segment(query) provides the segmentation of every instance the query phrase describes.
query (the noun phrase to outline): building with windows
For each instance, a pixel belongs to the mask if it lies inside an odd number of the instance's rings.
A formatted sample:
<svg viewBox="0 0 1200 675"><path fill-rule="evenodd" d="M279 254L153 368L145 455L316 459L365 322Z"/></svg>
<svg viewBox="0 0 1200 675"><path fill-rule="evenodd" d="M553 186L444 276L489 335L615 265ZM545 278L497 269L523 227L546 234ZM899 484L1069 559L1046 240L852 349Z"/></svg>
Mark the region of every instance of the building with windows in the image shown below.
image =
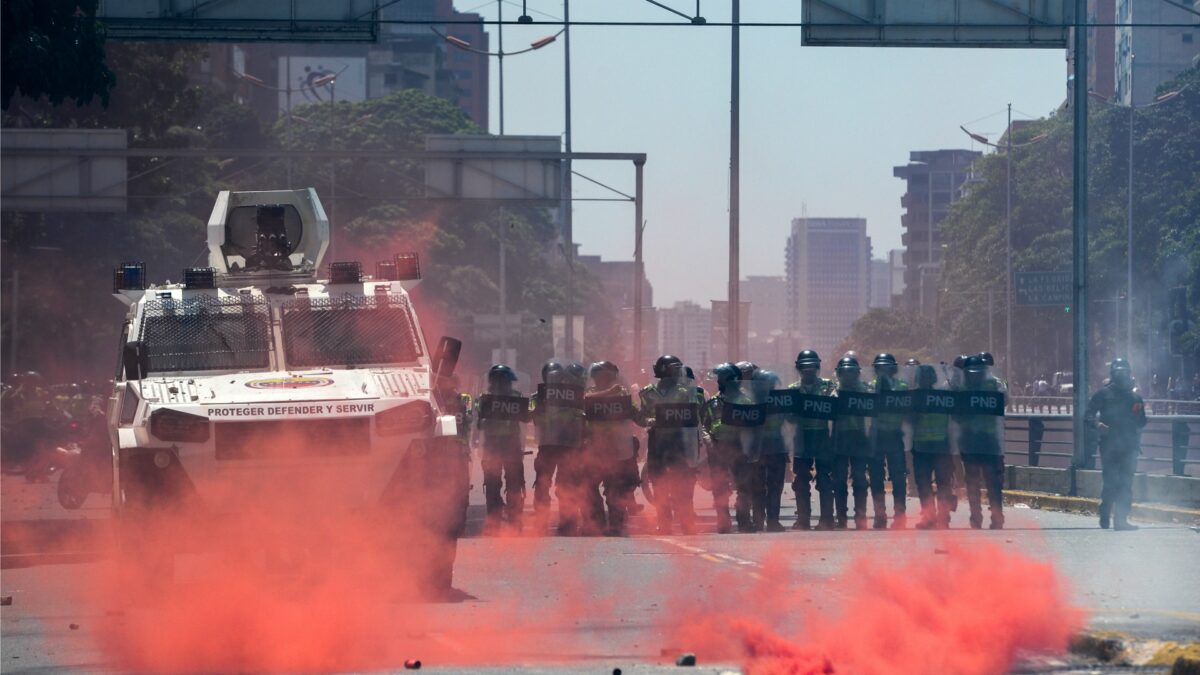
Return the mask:
<svg viewBox="0 0 1200 675"><path fill-rule="evenodd" d="M695 370L700 371L711 366L711 341L713 325L713 317L711 309L690 301L681 301L668 308L657 309L658 327L658 345L657 354L673 354Z"/></svg>
<svg viewBox="0 0 1200 675"><path fill-rule="evenodd" d="M954 149L928 151L912 151L908 165L895 167L892 174L906 182L906 191L900 202L905 211L902 217L904 256L904 285L902 304L905 308L930 316L935 314L942 259L942 240L939 226L948 214L951 205L960 198L962 187L969 177L972 163L983 154L977 151Z"/></svg>
<svg viewBox="0 0 1200 675"><path fill-rule="evenodd" d="M878 259L872 259L870 265L871 276L870 281L870 297L868 305L871 308L889 308L891 304L892 290L890 264L888 260Z"/></svg>
<svg viewBox="0 0 1200 675"><path fill-rule="evenodd" d="M805 217L793 219L786 250L786 274L788 313L787 329L796 341L793 347L812 348L832 359L832 350L849 334L852 324L867 311L871 293L870 278L871 244L866 232L866 220L862 218L820 218Z"/></svg>

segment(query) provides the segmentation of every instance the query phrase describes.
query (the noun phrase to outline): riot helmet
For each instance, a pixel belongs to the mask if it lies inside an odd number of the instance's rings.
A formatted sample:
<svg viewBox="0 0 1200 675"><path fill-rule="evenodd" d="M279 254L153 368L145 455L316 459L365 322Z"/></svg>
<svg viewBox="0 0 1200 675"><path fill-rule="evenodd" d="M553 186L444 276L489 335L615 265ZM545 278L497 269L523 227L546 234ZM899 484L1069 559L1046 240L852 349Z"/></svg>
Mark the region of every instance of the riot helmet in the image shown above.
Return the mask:
<svg viewBox="0 0 1200 675"><path fill-rule="evenodd" d="M914 367L922 365L918 359L914 358L910 358L906 361L905 365Z"/></svg>
<svg viewBox="0 0 1200 675"><path fill-rule="evenodd" d="M743 380L749 380L753 379L755 373L758 369L758 366L752 362L747 360L737 362L735 365L741 370Z"/></svg>
<svg viewBox="0 0 1200 675"><path fill-rule="evenodd" d="M564 368L562 363L556 359L549 359L543 365L541 371L541 378L543 383L548 383L552 377L563 374Z"/></svg>
<svg viewBox="0 0 1200 675"><path fill-rule="evenodd" d="M491 367L487 374L487 378L488 386L490 391L505 391L511 389L513 382L517 381L518 377L510 366L503 364L496 364Z"/></svg>
<svg viewBox="0 0 1200 675"><path fill-rule="evenodd" d="M619 373L619 368L611 362L602 360L593 363L589 369L589 374L594 383L597 388L607 388L615 384Z"/></svg>
<svg viewBox="0 0 1200 675"><path fill-rule="evenodd" d="M666 378L679 377L679 370L682 366L682 362L678 357L671 355L662 355L654 362L653 371L654 376L661 379Z"/></svg>
<svg viewBox="0 0 1200 675"><path fill-rule="evenodd" d="M759 369L754 375L753 379L755 399L756 403L765 401L770 391L776 388L780 385L780 378L775 372L765 369Z"/></svg>
<svg viewBox="0 0 1200 675"><path fill-rule="evenodd" d="M961 370L965 367L965 363L968 358L968 355L958 355L953 362L953 366Z"/></svg>
<svg viewBox="0 0 1200 675"><path fill-rule="evenodd" d="M566 365L565 370L568 380L585 387L588 376L588 371L581 363L572 361Z"/></svg>
<svg viewBox="0 0 1200 675"><path fill-rule="evenodd" d="M892 354L885 352L881 352L875 356L872 365L877 374L882 374L894 376L897 372L898 368L897 360Z"/></svg>
<svg viewBox="0 0 1200 675"><path fill-rule="evenodd" d="M963 369L964 373L964 383L967 388L974 389L982 385L987 373L987 366L982 357L978 355L972 355L964 359Z"/></svg>
<svg viewBox="0 0 1200 675"><path fill-rule="evenodd" d="M796 370L815 369L820 369L821 360L817 352L809 349L805 349L798 353L795 362Z"/></svg>
<svg viewBox="0 0 1200 675"><path fill-rule="evenodd" d="M1110 380L1115 384L1127 388L1132 387L1133 382L1131 366L1126 359L1117 356L1110 364Z"/></svg>
<svg viewBox="0 0 1200 675"><path fill-rule="evenodd" d="M839 379L839 383L846 384L857 382L861 372L861 368L856 357L852 355L848 355L841 358L836 366L835 371Z"/></svg>
<svg viewBox="0 0 1200 675"><path fill-rule="evenodd" d="M741 378L741 372L734 363L725 362L715 367L712 372L717 382L718 388L721 393L727 393L736 389Z"/></svg>
<svg viewBox="0 0 1200 675"><path fill-rule="evenodd" d="M994 367L994 357L990 352L984 351L978 355L983 361L986 366L990 367Z"/></svg>

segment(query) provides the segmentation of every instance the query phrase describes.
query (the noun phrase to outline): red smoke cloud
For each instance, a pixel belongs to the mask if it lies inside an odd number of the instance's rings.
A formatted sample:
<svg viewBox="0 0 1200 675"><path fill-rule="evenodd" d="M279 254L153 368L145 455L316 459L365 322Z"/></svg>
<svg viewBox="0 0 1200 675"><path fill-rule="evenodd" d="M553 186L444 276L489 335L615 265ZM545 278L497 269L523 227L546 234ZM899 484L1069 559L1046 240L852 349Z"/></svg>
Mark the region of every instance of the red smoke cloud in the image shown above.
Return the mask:
<svg viewBox="0 0 1200 675"><path fill-rule="evenodd" d="M782 556L773 555L760 580L744 595L719 592L705 604L682 614L676 637L678 644L697 645L697 654L706 661L738 661L750 674L791 675L826 673L936 673L978 675L1007 672L1022 654L1064 652L1071 636L1083 626L1083 614L1068 603L1066 591L1053 566L980 540L944 546L948 555L889 555L878 552L851 562L836 587L802 587L790 585ZM811 595L841 591L846 595L842 609L833 615L802 611ZM798 618L801 625L782 635L782 626ZM737 588L738 584L714 584L714 588Z"/></svg>

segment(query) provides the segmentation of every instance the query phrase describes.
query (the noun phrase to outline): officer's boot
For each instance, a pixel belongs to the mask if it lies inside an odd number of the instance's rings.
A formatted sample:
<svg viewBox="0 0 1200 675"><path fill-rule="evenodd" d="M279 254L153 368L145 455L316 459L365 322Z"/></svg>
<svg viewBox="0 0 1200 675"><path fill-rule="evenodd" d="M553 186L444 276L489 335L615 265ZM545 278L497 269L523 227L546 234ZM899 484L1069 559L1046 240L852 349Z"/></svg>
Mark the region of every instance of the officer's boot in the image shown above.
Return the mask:
<svg viewBox="0 0 1200 675"><path fill-rule="evenodd" d="M855 510L854 517L856 529L863 530L867 529L867 496L864 494L854 494L854 500Z"/></svg>
<svg viewBox="0 0 1200 675"><path fill-rule="evenodd" d="M886 529L887 525L886 506L886 500L884 495L873 495L873 509L874 516L872 525L874 529Z"/></svg>
<svg viewBox="0 0 1200 675"><path fill-rule="evenodd" d="M1127 531L1138 530L1139 527L1128 522L1127 518L1128 514L1128 509L1119 506L1113 509L1113 529L1119 531Z"/></svg>
<svg viewBox="0 0 1200 675"><path fill-rule="evenodd" d="M1101 501L1098 511L1099 511L1099 526L1103 529L1108 529L1110 526L1110 507L1108 503L1104 501Z"/></svg>
<svg viewBox="0 0 1200 675"><path fill-rule="evenodd" d="M819 498L819 510L820 514L817 529L820 530L830 530L834 529L835 524L833 504L833 496L828 490L822 490L818 492Z"/></svg>
<svg viewBox="0 0 1200 675"><path fill-rule="evenodd" d="M892 529L906 529L907 525L906 510L897 510L894 514L892 525Z"/></svg>
<svg viewBox="0 0 1200 675"><path fill-rule="evenodd" d="M809 530L811 527L811 498L797 498L796 520L792 529L801 530Z"/></svg>
<svg viewBox="0 0 1200 675"><path fill-rule="evenodd" d="M732 532L732 523L728 503L716 505L716 514L717 532L721 534L726 534Z"/></svg>

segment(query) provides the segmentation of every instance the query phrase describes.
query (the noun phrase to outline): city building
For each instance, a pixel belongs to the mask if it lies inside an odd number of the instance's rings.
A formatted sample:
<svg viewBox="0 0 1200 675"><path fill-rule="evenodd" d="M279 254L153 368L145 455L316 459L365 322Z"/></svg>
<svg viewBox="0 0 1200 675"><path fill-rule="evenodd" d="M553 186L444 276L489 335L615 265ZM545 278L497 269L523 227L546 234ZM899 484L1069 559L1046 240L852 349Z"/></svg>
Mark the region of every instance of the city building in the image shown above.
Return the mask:
<svg viewBox="0 0 1200 675"><path fill-rule="evenodd" d="M635 342L633 313L635 281L635 263L631 261L605 261L596 255L577 255L575 260L600 282L603 293L619 323L617 344L619 352L606 357L622 366L630 363L634 354L633 346ZM654 358L658 349L657 328L653 303L653 287L643 273L642 280L642 360ZM637 364L640 369L645 364Z"/></svg>
<svg viewBox="0 0 1200 675"><path fill-rule="evenodd" d="M787 334L787 281L785 276L750 276L741 280L740 297L748 307L746 346L746 357L763 367L778 371L781 365L790 366L795 354L787 355L791 350L791 342ZM780 374L786 377L788 369Z"/></svg>
<svg viewBox="0 0 1200 675"><path fill-rule="evenodd" d="M903 259L904 277L902 306L932 317L936 310L936 292L940 278L942 254L942 243L939 226L948 214L951 205L960 198L962 187L969 177L972 163L983 154L977 151L954 149L929 151L912 151L908 165L894 167L893 175L906 181L906 191L900 202L905 211L902 217L904 255Z"/></svg>
<svg viewBox="0 0 1200 675"><path fill-rule="evenodd" d="M711 341L713 326L713 313L711 309L690 301L679 301L669 308L661 308L657 309L658 321L658 343L657 354L672 354L679 357L684 363L696 369L702 370L711 366Z"/></svg>
<svg viewBox="0 0 1200 675"><path fill-rule="evenodd" d="M1088 90L1098 96L1128 105L1132 97L1135 105L1144 105L1153 101L1158 87L1196 63L1200 50L1200 0L1180 0L1149 2L1142 0L1088 0L1089 31ZM1068 72L1073 66L1072 48L1069 44L1067 64Z"/></svg>
<svg viewBox="0 0 1200 675"><path fill-rule="evenodd" d="M870 291L869 308L887 308L891 307L892 289L892 278L890 261L882 259L872 259L870 265L871 275L870 280Z"/></svg>
<svg viewBox="0 0 1200 675"><path fill-rule="evenodd" d="M820 218L804 217L794 219L786 250L788 321L787 330L798 346L816 349L819 353L833 357L832 351L849 333L852 324L867 311L870 294L870 273L871 245L866 233L866 220L862 218Z"/></svg>
<svg viewBox="0 0 1200 675"><path fill-rule="evenodd" d="M376 43L282 43L210 44L208 59L198 67L195 79L233 93L234 98L250 106L268 124L305 104L334 100L357 101L380 98L404 89L417 89L457 104L481 129L489 129L489 56L454 47L446 38L451 37L485 53L489 48L489 38L479 14L457 12L451 0L406 0L400 3L386 3L379 9L382 21ZM444 24L410 24L390 23L399 20L424 21L448 21Z"/></svg>
<svg viewBox="0 0 1200 675"><path fill-rule="evenodd" d="M890 306L896 307L900 306L902 294L905 288L905 276L904 253L904 249L891 249L888 254L888 265L891 287L890 291L892 296Z"/></svg>

